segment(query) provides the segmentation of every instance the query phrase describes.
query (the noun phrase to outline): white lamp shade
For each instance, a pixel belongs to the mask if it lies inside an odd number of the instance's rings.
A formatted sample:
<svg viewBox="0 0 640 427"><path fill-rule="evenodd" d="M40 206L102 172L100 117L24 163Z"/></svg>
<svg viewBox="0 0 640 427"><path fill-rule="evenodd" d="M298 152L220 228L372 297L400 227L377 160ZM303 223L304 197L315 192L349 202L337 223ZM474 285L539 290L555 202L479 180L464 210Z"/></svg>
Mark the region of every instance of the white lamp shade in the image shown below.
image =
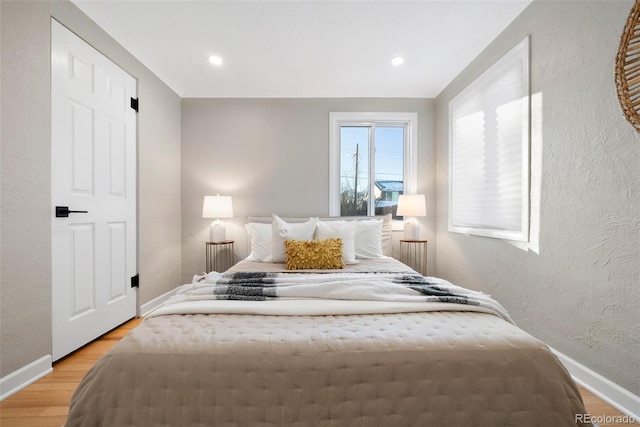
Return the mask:
<svg viewBox="0 0 640 427"><path fill-rule="evenodd" d="M204 196L202 218L233 218L233 213L232 200L231 196L223 196L218 195L214 196Z"/></svg>
<svg viewBox="0 0 640 427"><path fill-rule="evenodd" d="M417 217L426 216L426 205L425 196L422 194L416 194L412 195L400 195L398 200L397 215L400 216Z"/></svg>

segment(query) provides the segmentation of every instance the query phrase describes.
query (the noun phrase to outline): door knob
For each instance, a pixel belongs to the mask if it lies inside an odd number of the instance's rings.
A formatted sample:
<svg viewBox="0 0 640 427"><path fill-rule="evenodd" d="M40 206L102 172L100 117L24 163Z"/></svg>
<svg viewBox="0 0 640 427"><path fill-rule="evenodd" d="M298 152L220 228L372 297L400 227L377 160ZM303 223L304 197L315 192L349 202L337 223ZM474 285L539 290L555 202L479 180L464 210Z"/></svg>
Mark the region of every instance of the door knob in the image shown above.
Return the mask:
<svg viewBox="0 0 640 427"><path fill-rule="evenodd" d="M69 210L68 206L56 206L56 217L69 217L70 212L71 213L88 213L88 211Z"/></svg>

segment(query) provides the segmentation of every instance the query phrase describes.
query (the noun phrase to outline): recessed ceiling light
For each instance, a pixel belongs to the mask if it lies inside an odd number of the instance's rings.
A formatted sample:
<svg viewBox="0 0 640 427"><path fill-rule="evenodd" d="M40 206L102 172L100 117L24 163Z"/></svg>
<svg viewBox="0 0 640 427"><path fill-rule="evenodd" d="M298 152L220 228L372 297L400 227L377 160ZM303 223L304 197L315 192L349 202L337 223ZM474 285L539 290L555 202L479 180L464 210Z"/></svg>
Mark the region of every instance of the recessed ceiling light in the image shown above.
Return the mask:
<svg viewBox="0 0 640 427"><path fill-rule="evenodd" d="M391 64L395 66L399 66L403 64L404 62L404 58L400 56L398 56L391 59Z"/></svg>
<svg viewBox="0 0 640 427"><path fill-rule="evenodd" d="M221 57L215 55L211 55L208 59L210 63L217 66L222 65L223 61Z"/></svg>

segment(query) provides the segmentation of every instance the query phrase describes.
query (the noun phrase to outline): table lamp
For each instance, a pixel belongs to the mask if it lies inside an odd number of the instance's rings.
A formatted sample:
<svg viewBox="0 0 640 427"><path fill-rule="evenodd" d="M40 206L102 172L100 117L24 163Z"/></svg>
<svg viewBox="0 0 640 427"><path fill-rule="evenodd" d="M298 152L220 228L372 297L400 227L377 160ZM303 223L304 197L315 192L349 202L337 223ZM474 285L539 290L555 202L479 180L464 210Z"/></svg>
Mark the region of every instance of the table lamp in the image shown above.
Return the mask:
<svg viewBox="0 0 640 427"><path fill-rule="evenodd" d="M404 232L404 240L420 240L420 231L417 217L422 216L426 216L426 207L425 196L422 194L415 194L411 195L400 195L398 200L397 215L405 217Z"/></svg>
<svg viewBox="0 0 640 427"><path fill-rule="evenodd" d="M233 213L232 200L231 196L220 196L219 194L215 196L204 196L202 218L215 218L215 220L211 222L210 229L210 241L215 242L226 241L226 232L224 222L219 219L224 218L233 218Z"/></svg>

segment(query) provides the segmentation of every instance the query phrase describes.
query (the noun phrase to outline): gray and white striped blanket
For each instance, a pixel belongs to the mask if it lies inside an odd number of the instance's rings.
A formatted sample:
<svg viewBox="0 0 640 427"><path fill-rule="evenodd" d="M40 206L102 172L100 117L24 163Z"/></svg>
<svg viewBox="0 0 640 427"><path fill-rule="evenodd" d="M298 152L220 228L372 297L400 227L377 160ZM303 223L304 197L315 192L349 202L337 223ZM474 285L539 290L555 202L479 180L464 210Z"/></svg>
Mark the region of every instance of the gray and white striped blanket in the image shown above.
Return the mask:
<svg viewBox="0 0 640 427"><path fill-rule="evenodd" d="M257 301L284 300L336 300L402 302L440 302L482 307L508 320L509 316L505 309L496 301L486 294L457 286L443 279L412 274L386 273L339 273L325 274L248 272L220 273L213 272L202 276L195 276L192 284L182 286L169 301L173 303L214 300Z"/></svg>

